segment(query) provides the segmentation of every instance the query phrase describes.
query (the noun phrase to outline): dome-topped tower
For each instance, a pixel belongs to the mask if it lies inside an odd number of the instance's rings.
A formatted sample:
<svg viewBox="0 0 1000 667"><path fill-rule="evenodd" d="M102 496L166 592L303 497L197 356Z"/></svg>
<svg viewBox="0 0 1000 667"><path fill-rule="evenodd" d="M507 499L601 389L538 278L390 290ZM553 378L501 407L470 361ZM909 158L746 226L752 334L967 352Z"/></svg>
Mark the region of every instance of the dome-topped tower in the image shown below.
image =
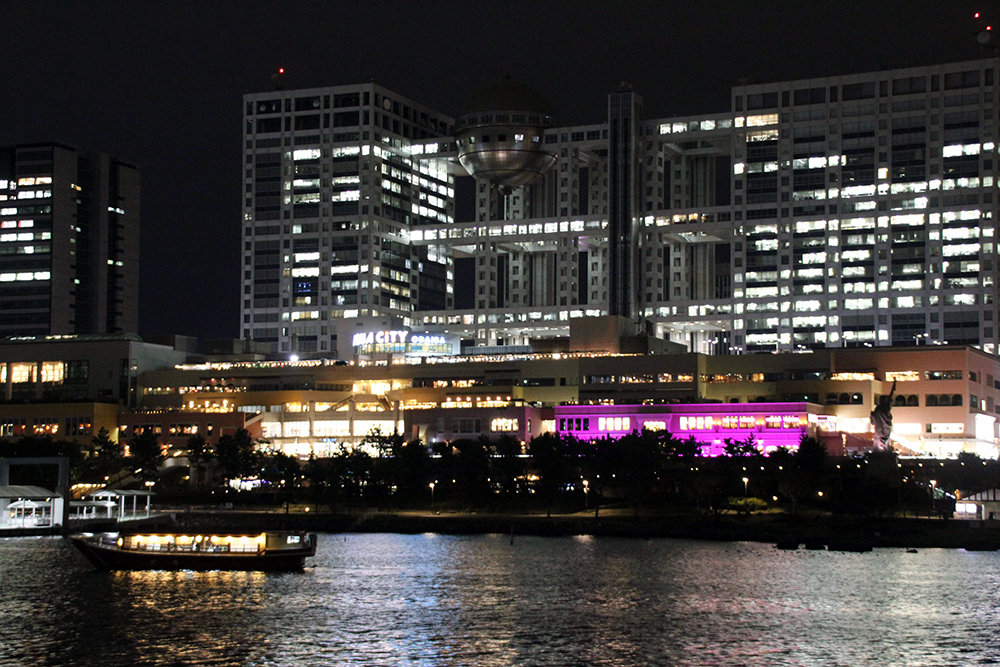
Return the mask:
<svg viewBox="0 0 1000 667"><path fill-rule="evenodd" d="M504 192L510 192L537 179L551 167L557 156L544 148L544 129L556 125L552 106L544 96L532 87L507 77L482 88L469 99L456 122L456 139L460 164L477 179L484 179Z"/></svg>

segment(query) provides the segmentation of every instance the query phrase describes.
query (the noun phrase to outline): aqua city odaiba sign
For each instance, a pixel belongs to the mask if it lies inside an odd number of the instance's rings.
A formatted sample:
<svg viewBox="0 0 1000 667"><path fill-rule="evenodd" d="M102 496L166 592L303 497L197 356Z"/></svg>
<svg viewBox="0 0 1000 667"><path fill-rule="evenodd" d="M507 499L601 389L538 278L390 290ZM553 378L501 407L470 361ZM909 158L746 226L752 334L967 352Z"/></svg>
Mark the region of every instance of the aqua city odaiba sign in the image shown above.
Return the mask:
<svg viewBox="0 0 1000 667"><path fill-rule="evenodd" d="M352 343L355 347L379 344L391 344L405 345L408 336L411 333L407 331L400 331L384 330L386 331L368 332L357 333L353 336Z"/></svg>
<svg viewBox="0 0 1000 667"><path fill-rule="evenodd" d="M367 351L388 352L404 352L418 354L446 354L451 352L452 347L447 336L436 334L411 334L411 332L398 330L384 330L371 332L360 332L353 335L352 344L358 353L363 353Z"/></svg>

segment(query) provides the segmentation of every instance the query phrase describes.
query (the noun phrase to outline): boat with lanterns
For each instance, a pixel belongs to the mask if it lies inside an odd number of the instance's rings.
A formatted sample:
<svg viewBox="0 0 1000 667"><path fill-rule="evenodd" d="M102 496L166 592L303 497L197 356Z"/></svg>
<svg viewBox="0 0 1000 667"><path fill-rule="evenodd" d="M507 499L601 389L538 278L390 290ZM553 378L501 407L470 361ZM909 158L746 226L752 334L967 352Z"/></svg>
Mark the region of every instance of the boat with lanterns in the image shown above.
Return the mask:
<svg viewBox="0 0 1000 667"><path fill-rule="evenodd" d="M82 533L71 537L72 543L100 570L193 570L288 571L300 570L305 566L305 558L315 556L317 535L298 532L274 531L254 534L110 533Z"/></svg>

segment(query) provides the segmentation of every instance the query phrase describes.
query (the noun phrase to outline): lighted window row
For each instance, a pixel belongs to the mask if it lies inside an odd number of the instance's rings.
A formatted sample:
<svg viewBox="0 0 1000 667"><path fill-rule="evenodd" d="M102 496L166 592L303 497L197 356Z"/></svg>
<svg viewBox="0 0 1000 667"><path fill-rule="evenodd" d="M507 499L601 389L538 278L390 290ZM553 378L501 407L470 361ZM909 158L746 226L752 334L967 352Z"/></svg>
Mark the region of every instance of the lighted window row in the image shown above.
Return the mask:
<svg viewBox="0 0 1000 667"><path fill-rule="evenodd" d="M49 271L38 271L34 272L0 273L0 282L13 282L36 281L43 281L50 280L51 275Z"/></svg>

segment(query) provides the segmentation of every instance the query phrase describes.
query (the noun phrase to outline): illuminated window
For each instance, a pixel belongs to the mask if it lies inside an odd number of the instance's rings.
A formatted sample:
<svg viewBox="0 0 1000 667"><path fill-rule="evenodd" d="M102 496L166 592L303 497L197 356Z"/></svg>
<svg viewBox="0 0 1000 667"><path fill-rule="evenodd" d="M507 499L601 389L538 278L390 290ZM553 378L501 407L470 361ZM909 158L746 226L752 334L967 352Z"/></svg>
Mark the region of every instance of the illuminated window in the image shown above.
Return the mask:
<svg viewBox="0 0 1000 667"><path fill-rule="evenodd" d="M347 420L320 420L314 422L313 427L314 436L319 437L346 436L350 435L350 422Z"/></svg>
<svg viewBox="0 0 1000 667"><path fill-rule="evenodd" d="M491 421L491 432L510 432L518 430L518 420L515 418L496 418Z"/></svg>
<svg viewBox="0 0 1000 667"><path fill-rule="evenodd" d="M778 114L763 114L759 115L747 116L745 122L747 127L760 126L773 125L778 123Z"/></svg>
<svg viewBox="0 0 1000 667"><path fill-rule="evenodd" d="M926 380L961 380L963 377L963 372L960 370L951 370L947 371L926 371Z"/></svg>
<svg viewBox="0 0 1000 667"><path fill-rule="evenodd" d="M631 421L629 417L598 417L598 430L603 431L627 431L631 430Z"/></svg>
<svg viewBox="0 0 1000 667"><path fill-rule="evenodd" d="M64 364L61 362L42 362L41 379L43 383L54 383L58 384L63 382L64 374Z"/></svg>
<svg viewBox="0 0 1000 667"><path fill-rule="evenodd" d="M293 151L293 160L297 161L301 160L318 159L320 156L320 149L301 149Z"/></svg>
<svg viewBox="0 0 1000 667"><path fill-rule="evenodd" d="M310 434L309 421L295 421L293 422L285 422L282 427L282 435L285 437L308 437Z"/></svg>
<svg viewBox="0 0 1000 667"><path fill-rule="evenodd" d="M844 299L844 308L847 310L865 310L873 308L874 304L873 299Z"/></svg>
<svg viewBox="0 0 1000 667"><path fill-rule="evenodd" d="M360 198L360 190L346 190L341 192L335 193L331 196L331 201L336 202L358 201Z"/></svg>
<svg viewBox="0 0 1000 667"><path fill-rule="evenodd" d="M833 373L830 377L831 380L847 381L871 381L875 379L874 373L868 372L840 372L838 373Z"/></svg>
<svg viewBox="0 0 1000 667"><path fill-rule="evenodd" d="M16 363L11 365L11 379L12 383L20 383L35 382L35 372L36 366L32 363Z"/></svg>

